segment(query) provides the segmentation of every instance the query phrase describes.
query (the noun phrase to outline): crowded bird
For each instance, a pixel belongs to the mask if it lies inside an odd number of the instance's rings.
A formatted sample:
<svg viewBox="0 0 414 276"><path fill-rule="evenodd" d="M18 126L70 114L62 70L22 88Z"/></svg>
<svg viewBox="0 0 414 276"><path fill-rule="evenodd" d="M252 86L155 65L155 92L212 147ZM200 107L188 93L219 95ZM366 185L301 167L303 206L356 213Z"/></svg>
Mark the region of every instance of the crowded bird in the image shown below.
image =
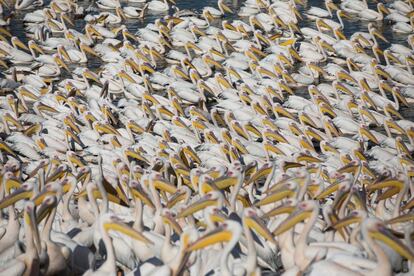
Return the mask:
<svg viewBox="0 0 414 276"><path fill-rule="evenodd" d="M0 0L0 276L29 275L295 275L364 276L414 275L414 0L408 0L189 0Z"/></svg>

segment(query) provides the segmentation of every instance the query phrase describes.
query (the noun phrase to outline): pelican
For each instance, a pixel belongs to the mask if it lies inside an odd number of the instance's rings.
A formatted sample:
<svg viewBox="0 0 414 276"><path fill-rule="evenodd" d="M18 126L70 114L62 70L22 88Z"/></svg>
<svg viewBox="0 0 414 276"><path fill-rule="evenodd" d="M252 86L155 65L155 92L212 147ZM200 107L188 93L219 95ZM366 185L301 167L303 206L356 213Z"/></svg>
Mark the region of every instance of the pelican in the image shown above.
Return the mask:
<svg viewBox="0 0 414 276"><path fill-rule="evenodd" d="M217 18L221 17L222 16L226 13L233 13L233 12L224 2L224 0L218 0L217 5L219 9L218 9L211 7L205 7L203 10L203 12L208 12L212 17Z"/></svg>
<svg viewBox="0 0 414 276"><path fill-rule="evenodd" d="M175 4L176 3L170 0L162 0L164 1L157 0L153 0L148 3L148 10L155 12L163 12L168 11L170 7L169 5L169 1L173 4Z"/></svg>
<svg viewBox="0 0 414 276"><path fill-rule="evenodd" d="M116 269L116 259L111 238L108 232L112 230L113 231L117 231L133 238L141 241L147 244L151 244L151 241L146 238L145 236L124 224L113 214L104 214L100 219L99 232L100 230L105 247L107 251L107 258L105 262L95 271L89 270L85 272L85 275L105 275L108 273L113 273Z"/></svg>
<svg viewBox="0 0 414 276"><path fill-rule="evenodd" d="M88 60L86 53L88 53L96 57L99 57L98 53L97 53L91 48L87 45L82 42L79 42L79 51L75 49L72 49L66 50L64 46L58 46L58 52L62 59L66 59L67 62L72 63L86 63Z"/></svg>
<svg viewBox="0 0 414 276"><path fill-rule="evenodd" d="M389 12L382 3L378 3L377 7L377 11L372 10L370 9L366 9L362 10L358 13L357 17L363 20L374 21L378 21L383 20L384 16L384 14L389 14Z"/></svg>
<svg viewBox="0 0 414 276"><path fill-rule="evenodd" d="M322 18L331 17L333 16L332 10L338 10L338 8L331 0L327 0L324 2L326 10L318 7L315 7L313 6L308 10L306 12L307 17L314 20L318 18Z"/></svg>

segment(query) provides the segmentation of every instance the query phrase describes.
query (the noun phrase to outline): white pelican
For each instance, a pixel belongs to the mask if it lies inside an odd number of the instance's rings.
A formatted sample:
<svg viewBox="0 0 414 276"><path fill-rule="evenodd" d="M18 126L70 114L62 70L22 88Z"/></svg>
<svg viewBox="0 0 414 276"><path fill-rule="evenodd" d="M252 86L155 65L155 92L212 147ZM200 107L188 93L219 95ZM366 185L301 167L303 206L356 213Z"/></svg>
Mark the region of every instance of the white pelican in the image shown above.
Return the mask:
<svg viewBox="0 0 414 276"><path fill-rule="evenodd" d="M403 22L398 22L392 26L392 30L397 33L410 33L410 34L414 32L414 20L412 16L409 20L409 23Z"/></svg>
<svg viewBox="0 0 414 276"><path fill-rule="evenodd" d="M163 12L168 11L170 7L169 6L169 1L173 4L175 4L176 3L171 0L164 0L162 1L158 0L151 0L148 4L148 10L149 10L153 12Z"/></svg>
<svg viewBox="0 0 414 276"><path fill-rule="evenodd" d="M99 55L91 48L87 45L82 42L79 42L79 50L71 48L67 50L66 50L64 46L58 46L58 52L62 59L66 59L66 62L71 63L86 63L88 60L86 53L88 53L94 56L99 58Z"/></svg>
<svg viewBox="0 0 414 276"><path fill-rule="evenodd" d="M312 7L308 10L306 12L307 17L313 20L320 18L333 17L332 11L334 10L338 10L338 8L334 2L330 0L325 0L324 2L326 10L318 7L310 6Z"/></svg>
<svg viewBox="0 0 414 276"><path fill-rule="evenodd" d="M224 2L224 0L219 0L217 1L218 11L216 8L210 7L205 7L203 8L203 12L206 11L212 16L215 18L218 18L222 16L226 13L233 13L233 12Z"/></svg>
<svg viewBox="0 0 414 276"><path fill-rule="evenodd" d="M373 21L378 21L383 20L384 16L384 14L389 14L389 12L387 8L385 8L384 4L380 3L378 3L377 7L377 11L376 11L369 9L365 9L360 11L356 16L362 20Z"/></svg>

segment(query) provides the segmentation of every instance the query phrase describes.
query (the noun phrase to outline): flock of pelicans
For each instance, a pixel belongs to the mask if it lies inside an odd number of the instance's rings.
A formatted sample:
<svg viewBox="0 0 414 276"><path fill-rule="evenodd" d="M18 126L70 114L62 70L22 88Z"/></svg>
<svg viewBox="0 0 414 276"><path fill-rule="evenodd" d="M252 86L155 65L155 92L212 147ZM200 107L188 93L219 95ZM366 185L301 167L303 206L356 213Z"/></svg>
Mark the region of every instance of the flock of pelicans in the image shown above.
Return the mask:
<svg viewBox="0 0 414 276"><path fill-rule="evenodd" d="M262 274L309 275L414 275L414 123L402 116L414 104L414 0L398 0L385 3L368 3L364 0L325 1L325 8L311 7L305 1L247 0L235 11L223 0L217 1L218 8L206 7L199 13L177 8L172 0L127 0L98 0L85 7L72 0L53 0L45 4L42 0L0 0L0 171L0 275L258 275ZM133 33L124 24L144 17L158 12L158 19ZM23 18L27 44L8 30L16 15ZM379 29L381 25L407 40L402 44L390 44ZM356 32L346 38L345 25L358 22L368 27L367 32ZM306 17L315 23L305 28L300 23Z"/></svg>

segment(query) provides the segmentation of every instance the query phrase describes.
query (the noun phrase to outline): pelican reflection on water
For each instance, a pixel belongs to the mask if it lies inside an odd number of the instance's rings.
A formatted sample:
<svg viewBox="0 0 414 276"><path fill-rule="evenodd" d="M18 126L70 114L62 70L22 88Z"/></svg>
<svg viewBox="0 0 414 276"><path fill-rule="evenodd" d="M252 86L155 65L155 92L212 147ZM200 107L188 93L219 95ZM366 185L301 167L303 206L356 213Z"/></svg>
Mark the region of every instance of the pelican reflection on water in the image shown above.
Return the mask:
<svg viewBox="0 0 414 276"><path fill-rule="evenodd" d="M195 6L192 2L176 0L101 0L94 2L55 0L48 2L33 0L0 0L0 269L0 275L264 275L414 275L413 211L414 207L414 123L410 114L414 98L414 64L414 1L327 0L323 1L281 0L209 1L197 4L198 10L182 8Z"/></svg>

